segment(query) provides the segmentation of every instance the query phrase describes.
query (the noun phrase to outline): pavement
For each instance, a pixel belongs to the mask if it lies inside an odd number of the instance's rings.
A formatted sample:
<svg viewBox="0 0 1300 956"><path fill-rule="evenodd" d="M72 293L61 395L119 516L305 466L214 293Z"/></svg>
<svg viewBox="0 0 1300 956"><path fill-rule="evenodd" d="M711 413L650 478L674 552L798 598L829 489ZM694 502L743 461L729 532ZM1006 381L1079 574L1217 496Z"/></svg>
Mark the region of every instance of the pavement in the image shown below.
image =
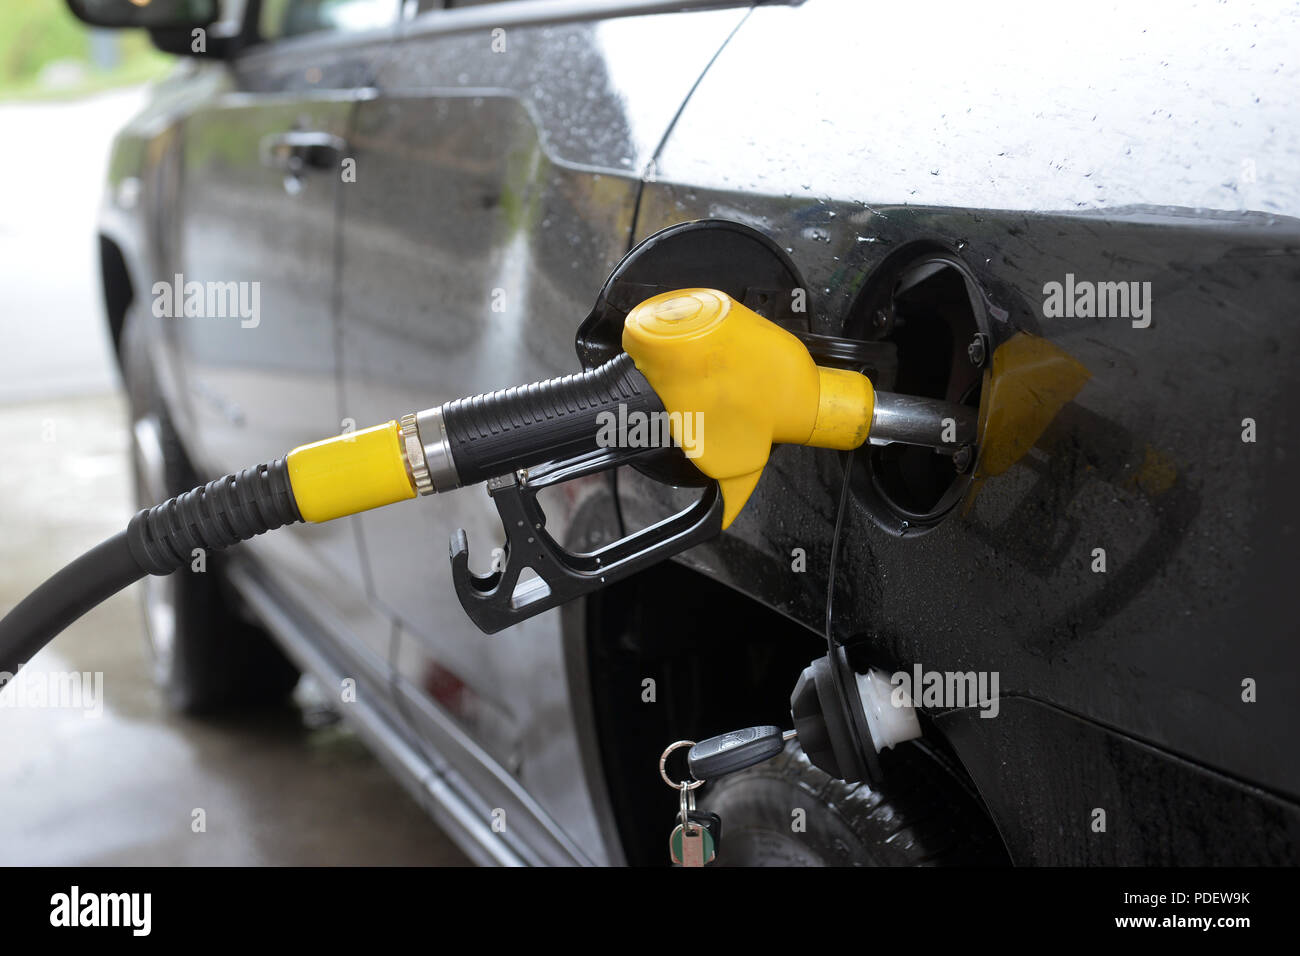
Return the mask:
<svg viewBox="0 0 1300 956"><path fill-rule="evenodd" d="M278 709L200 720L171 714L151 681L137 585L87 614L40 654L0 694L0 865L466 865L466 859L335 715L310 680L301 681L291 702ZM93 226L109 136L143 100L139 90L128 90L73 104L0 104L0 180L6 187L0 214L0 435L0 615L52 572L124 526L132 510L126 409L109 349L98 291Z"/></svg>

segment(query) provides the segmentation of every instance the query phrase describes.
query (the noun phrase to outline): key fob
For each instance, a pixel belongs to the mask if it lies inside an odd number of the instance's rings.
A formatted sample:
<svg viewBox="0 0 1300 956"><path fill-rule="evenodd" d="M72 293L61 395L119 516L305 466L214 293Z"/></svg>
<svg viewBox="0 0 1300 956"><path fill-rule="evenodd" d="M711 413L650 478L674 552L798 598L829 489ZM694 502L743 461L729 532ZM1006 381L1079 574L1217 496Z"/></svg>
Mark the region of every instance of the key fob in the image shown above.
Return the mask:
<svg viewBox="0 0 1300 956"><path fill-rule="evenodd" d="M694 745L688 753L688 764L691 775L697 780L709 780L744 769L774 757L784 749L783 731L779 727L767 725L742 729L704 740Z"/></svg>

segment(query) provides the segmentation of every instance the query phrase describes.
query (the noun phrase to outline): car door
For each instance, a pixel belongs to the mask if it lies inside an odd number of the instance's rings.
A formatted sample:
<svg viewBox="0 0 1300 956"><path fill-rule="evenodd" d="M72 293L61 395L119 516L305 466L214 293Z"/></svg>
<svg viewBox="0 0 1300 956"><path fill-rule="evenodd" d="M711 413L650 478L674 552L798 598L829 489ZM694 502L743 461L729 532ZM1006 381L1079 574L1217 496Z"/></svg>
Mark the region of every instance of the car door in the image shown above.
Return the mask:
<svg viewBox="0 0 1300 956"><path fill-rule="evenodd" d="M260 6L259 41L229 63L211 67L213 91L182 123L179 232L172 284L182 305L168 325L182 372L184 398L191 423L187 445L201 472L212 476L283 455L292 447L349 429L339 410L336 319L336 203L348 160L347 132L356 103L367 95L369 79L386 50L398 13L397 0L268 0ZM352 649L363 648L361 676L383 688L389 624L370 615L354 528L346 519L319 525L299 525L249 543L253 554L299 607L315 610L316 625Z"/></svg>
<svg viewBox="0 0 1300 956"><path fill-rule="evenodd" d="M658 145L696 80L747 12L742 8L631 16L645 4L590 3L575 16L573 4L538 1L451 9L428 3L403 28L376 82L376 96L358 104L352 135L357 181L342 186L341 308L344 412L360 421L380 420L478 392L575 371L574 334L608 272L628 248L638 193ZM482 571L502 539L501 522L481 488L360 516L364 549L376 601L401 623L396 665L400 694L433 751L454 763L482 798L482 813L501 811L506 827L544 861L615 862L622 858L603 814L600 772L579 751L586 687L567 672L560 613L554 610L488 639L467 620L455 597L447 557L448 532L468 529L472 565ZM579 500L606 487L596 478L548 511L549 527L559 535ZM647 50L673 49L671 68L646 69Z"/></svg>

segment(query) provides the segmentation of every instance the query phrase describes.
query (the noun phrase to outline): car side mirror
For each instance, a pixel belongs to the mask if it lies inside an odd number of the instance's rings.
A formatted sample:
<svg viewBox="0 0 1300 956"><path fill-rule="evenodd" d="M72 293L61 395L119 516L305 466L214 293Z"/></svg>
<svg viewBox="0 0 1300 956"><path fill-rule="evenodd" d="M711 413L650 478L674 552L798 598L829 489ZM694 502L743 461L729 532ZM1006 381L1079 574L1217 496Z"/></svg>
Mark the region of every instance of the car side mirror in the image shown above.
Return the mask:
<svg viewBox="0 0 1300 956"><path fill-rule="evenodd" d="M166 30L205 27L217 20L220 12L218 0L67 0L70 10L78 19L95 26L111 28L138 28Z"/></svg>
<svg viewBox="0 0 1300 956"><path fill-rule="evenodd" d="M252 40L256 16L245 16L247 9L244 4L224 0L66 0L75 17L94 26L110 28L142 28L147 30L154 45L163 52L180 56L220 59L229 57ZM227 15L223 10L223 5L231 8Z"/></svg>

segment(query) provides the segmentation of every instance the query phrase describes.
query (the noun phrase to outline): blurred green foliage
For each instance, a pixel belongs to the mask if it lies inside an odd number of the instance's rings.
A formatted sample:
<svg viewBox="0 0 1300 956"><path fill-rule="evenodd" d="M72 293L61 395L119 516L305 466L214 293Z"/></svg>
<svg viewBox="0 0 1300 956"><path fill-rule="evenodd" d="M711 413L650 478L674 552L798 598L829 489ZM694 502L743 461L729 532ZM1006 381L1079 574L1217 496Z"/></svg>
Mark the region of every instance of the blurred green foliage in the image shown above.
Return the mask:
<svg viewBox="0 0 1300 956"><path fill-rule="evenodd" d="M147 81L165 72L174 59L157 51L143 30L112 31L112 39L117 45L116 63L110 70L101 70L92 62L90 28L72 15L63 0L0 0L0 97L28 97L48 95L77 95L120 84ZM44 90L38 81L43 67L58 61L74 61L85 65L85 75L83 81L55 89Z"/></svg>

